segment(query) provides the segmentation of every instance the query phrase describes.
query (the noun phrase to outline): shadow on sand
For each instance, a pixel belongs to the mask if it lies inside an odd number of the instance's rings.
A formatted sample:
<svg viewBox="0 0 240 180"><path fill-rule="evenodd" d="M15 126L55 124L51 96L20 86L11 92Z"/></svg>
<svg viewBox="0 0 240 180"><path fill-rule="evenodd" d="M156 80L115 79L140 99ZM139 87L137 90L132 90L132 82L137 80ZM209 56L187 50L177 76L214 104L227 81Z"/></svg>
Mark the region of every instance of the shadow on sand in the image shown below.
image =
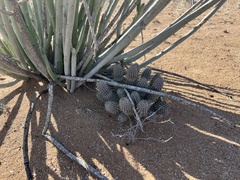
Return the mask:
<svg viewBox="0 0 240 180"><path fill-rule="evenodd" d="M187 80L170 74L164 73L165 85L165 90L174 94L210 107L214 111L235 122L237 125L234 129L204 112L193 107L186 106L176 102L171 102L170 117L171 121L165 123L161 123L165 119L159 119L145 125L144 132L138 133L138 137L142 140L136 140L134 144L129 144L127 139L115 137L110 133L119 134L123 133L127 125L116 122L115 116L111 116L106 113L103 106L95 97L95 92L85 87L80 88L73 94L69 94L59 87L54 87L54 98L51 125L48 132L52 135L70 151L77 156L83 159L102 173L111 179L187 179L191 178L202 179L237 179L240 175L239 171L240 167L239 151L240 147L239 107L239 98L240 90L210 86L232 96L233 100ZM36 179L90 179L95 177L67 157L47 141L41 134L45 122L47 106L47 95L43 95L36 107L31 120L31 130L30 134L32 147L30 155L30 165ZM17 89L4 98L6 102L11 100L13 96L19 95L16 103L7 120L4 127L1 132L0 143L3 141L17 113L23 97L23 92ZM47 84L40 87L36 82L31 82L23 85L21 89L26 90L26 95L32 101L36 95L33 89L37 90L47 86ZM164 143L156 141L151 141L150 137L165 139L172 137L170 141Z"/></svg>

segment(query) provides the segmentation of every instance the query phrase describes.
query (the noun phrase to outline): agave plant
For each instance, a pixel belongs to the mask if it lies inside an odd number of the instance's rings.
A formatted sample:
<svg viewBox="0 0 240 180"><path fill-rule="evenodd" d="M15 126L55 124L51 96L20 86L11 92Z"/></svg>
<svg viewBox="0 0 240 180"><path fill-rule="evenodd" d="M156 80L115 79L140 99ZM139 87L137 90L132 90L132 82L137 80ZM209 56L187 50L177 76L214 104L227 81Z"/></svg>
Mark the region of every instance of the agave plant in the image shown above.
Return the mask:
<svg viewBox="0 0 240 180"><path fill-rule="evenodd" d="M72 80L63 80L60 75L75 77L80 77L91 78L96 74L108 69L111 69L111 65L120 61L124 65L134 62L159 45L191 21L195 19L209 9L213 8L196 26L185 35L160 53L140 64L140 68L144 67L153 62L185 40L213 15L221 6L226 0L200 0L167 27L150 40L132 49L126 51L128 46L141 32L172 0L151 0L142 2L141 0L127 0L123 1L113 0L31 0L0 0L0 31L1 35L0 44L0 72L8 75L16 79L23 80L30 78L40 79L45 78L62 86L66 86L68 90L72 92L83 83ZM126 29L122 30L122 25L132 12L134 12L134 17L129 25Z"/></svg>
<svg viewBox="0 0 240 180"><path fill-rule="evenodd" d="M105 107L107 111L113 114L118 114L118 120L121 122L127 121L129 116L135 115L139 114L141 118L146 116L153 111L157 111L161 106L161 113L164 114L168 108L165 101L161 98L164 93L160 92L163 82L158 76L151 78L151 70L146 68L139 78L139 70L144 67L155 61L181 43L200 28L224 3L227 0L200 0L195 3L174 21L169 23L169 25L155 36L147 41L131 49L128 48L130 43L140 34L151 21L167 7L171 0L80 0L0 0L0 72L8 75L18 80L27 80L30 78L40 80L44 78L54 83L67 88L68 91L73 92L78 87L82 85L83 81L87 79L91 82L97 82L90 79L95 76L104 78L106 73L115 71L112 78L111 84L119 87L114 94L107 85L110 81L103 83L98 79L97 87L100 91L96 96L101 100L105 102ZM158 46L184 27L188 23L196 19L200 19L192 29L161 52L153 57L134 67L124 74L116 64L126 66L133 63ZM85 162L72 154L51 136L46 133L50 120L53 97L53 84L50 82L48 90L49 94L47 115L43 133L46 138L72 159L102 179L107 179ZM29 118L27 117L24 135L24 162L28 178L32 176L28 166L27 138L29 123ZM210 110L194 103L194 107L198 107L215 115L221 117ZM132 22L123 30L122 25L127 20ZM132 91L130 96L125 90L127 83ZM143 88L139 94L132 85ZM183 99L167 95L171 98L183 102ZM146 89L148 81L151 85ZM124 84L118 84L125 79ZM133 14L135 18L128 18ZM148 96L148 94L151 90L152 94ZM185 104L191 104L187 100ZM150 99L153 103L148 103ZM134 104L137 108L132 108Z"/></svg>

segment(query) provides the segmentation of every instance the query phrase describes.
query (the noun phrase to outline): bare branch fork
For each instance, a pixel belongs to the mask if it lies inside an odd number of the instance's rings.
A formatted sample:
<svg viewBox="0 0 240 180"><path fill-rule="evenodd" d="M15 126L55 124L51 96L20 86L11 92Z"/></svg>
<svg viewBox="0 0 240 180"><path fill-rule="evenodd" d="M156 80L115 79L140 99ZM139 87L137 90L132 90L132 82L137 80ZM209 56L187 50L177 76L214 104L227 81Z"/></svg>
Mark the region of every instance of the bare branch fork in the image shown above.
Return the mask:
<svg viewBox="0 0 240 180"><path fill-rule="evenodd" d="M207 111L208 112L214 116L218 117L221 120L234 127L235 125L234 123L224 117L205 107L201 105L195 103L191 101L187 100L183 98L177 97L166 93L155 91L148 89L130 85L118 83L114 81L110 81L98 79L85 78L79 77L64 76L58 75L57 77L61 79L69 80L73 80L82 82L103 82L107 84L108 85L125 88L125 89L129 89L147 93L149 94L158 95L164 97L168 97L168 98L179 102L183 104L192 106L198 108L203 111Z"/></svg>
<svg viewBox="0 0 240 180"><path fill-rule="evenodd" d="M29 165L28 148L28 139L29 127L32 114L35 108L37 102L40 97L44 94L48 92L48 89L44 89L46 90L41 91L38 96L37 96L33 102L31 102L30 106L26 119L24 127L23 144L23 152L24 164L27 177L28 180L31 180L33 178L32 175Z"/></svg>
<svg viewBox="0 0 240 180"><path fill-rule="evenodd" d="M173 137L168 137L170 138L163 140L165 139L151 137L143 138L135 138L134 136L134 140L143 140L150 141L148 140L153 141L155 141L163 143L165 143L171 140ZM112 131L111 133L113 137L116 137L122 138L125 137L129 137L130 136L129 132L128 132L124 134L114 134Z"/></svg>
<svg viewBox="0 0 240 180"><path fill-rule="evenodd" d="M43 131L42 130L42 135L50 142L71 159L83 167L88 171L92 173L98 177L100 179L104 180L108 180L108 178L103 175L98 171L94 168L88 164L82 159L79 158L74 155L69 151L60 143L53 137L51 135L47 134L47 132L49 125L51 117L52 110L53 96L53 85L51 82L48 87L49 96L48 99L48 107L47 112L46 119Z"/></svg>
<svg viewBox="0 0 240 180"><path fill-rule="evenodd" d="M137 124L133 126L130 123L131 127L123 134L118 134L116 135L111 132L111 133L114 137L118 137L123 138L121 137L126 137L128 138L130 142L134 143L135 140L151 140L160 142L164 143L167 142L173 138L173 136L169 137L168 139L164 140L163 139L159 137L159 138L150 137L144 138L136 138L136 135L139 129L139 124ZM156 110L156 111L152 113L147 117L141 121L141 124L144 125L151 122L155 122L151 120L149 120L149 119L157 113L157 111L161 110L162 108L161 106L160 108ZM170 119L163 121L157 123L165 124L164 123L170 122L171 124L175 124L170 120L172 119ZM148 119L149 121L147 121Z"/></svg>
<svg viewBox="0 0 240 180"><path fill-rule="evenodd" d="M31 118L37 102L40 97L45 93L49 92L48 101L48 106L45 124L42 133L43 136L61 151L65 154L71 159L83 167L88 171L92 173L100 179L104 180L108 180L108 178L103 175L98 171L83 160L79 158L74 155L69 151L60 143L53 137L51 135L47 134L47 132L49 125L52 111L53 95L53 85L51 82L48 87L49 88L44 90L39 93L39 94L31 104L26 119L24 127L23 144L23 152L24 164L27 177L27 179L32 180L33 178L31 170L29 165L28 148L28 137L30 122Z"/></svg>
<svg viewBox="0 0 240 180"><path fill-rule="evenodd" d="M141 138L137 138L136 135L139 129L139 125L138 124L133 126L132 126L128 129L127 130L124 134L114 134L112 131L111 133L113 137L116 137L123 138L127 137L131 143L134 143L135 140L145 140L149 141L150 140L159 142L164 143L168 142L169 141L174 137L172 136L167 139L165 139L165 140L160 137L159 138L151 137ZM156 111L153 113L148 117L143 120L143 125L144 125L150 122L154 122L152 121L146 121L150 116L156 113ZM159 122L157 122L162 124L170 122L171 124L175 124L170 120L172 119L170 119L163 121Z"/></svg>

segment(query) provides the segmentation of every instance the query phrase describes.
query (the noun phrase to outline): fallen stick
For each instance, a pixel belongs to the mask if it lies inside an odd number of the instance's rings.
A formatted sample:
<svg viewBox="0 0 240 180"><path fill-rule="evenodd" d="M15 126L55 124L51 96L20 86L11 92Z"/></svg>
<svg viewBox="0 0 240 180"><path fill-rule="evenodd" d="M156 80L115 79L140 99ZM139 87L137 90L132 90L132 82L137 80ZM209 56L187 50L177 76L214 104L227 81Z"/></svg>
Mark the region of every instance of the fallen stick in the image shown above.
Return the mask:
<svg viewBox="0 0 240 180"><path fill-rule="evenodd" d="M91 166L89 165L83 160L75 156L69 151L61 144L54 138L46 133L48 129L50 121L51 121L52 106L53 102L53 94L54 96L53 89L53 85L51 82L48 86L48 90L49 94L48 99L48 107L47 112L46 119L43 131L42 130L42 135L48 140L55 146L65 154L71 159L83 167L88 171L92 173L98 177L99 178L103 180L108 180L108 178L107 178Z"/></svg>
<svg viewBox="0 0 240 180"><path fill-rule="evenodd" d="M22 147L23 152L23 156L25 169L27 177L28 180L29 180L33 179L31 171L29 164L28 149L28 139L29 127L32 114L38 100L41 96L42 95L48 92L48 89L44 89L46 90L41 91L38 96L37 96L33 102L31 102L30 106L26 119L24 126L23 144L23 149Z"/></svg>
<svg viewBox="0 0 240 180"><path fill-rule="evenodd" d="M188 100L162 92L152 90L135 86L124 84L118 83L114 81L109 81L105 80L88 78L78 77L64 76L58 75L57 77L61 79L70 80L72 80L84 82L103 82L107 84L108 85L125 88L125 89L129 89L133 90L147 93L157 95L171 99L179 102L183 104L192 106L198 108L203 111L207 111L208 112L214 116L218 117L221 120L225 122L231 126L235 127L235 124L229 120L222 116L207 108L202 105L200 105Z"/></svg>
<svg viewBox="0 0 240 180"><path fill-rule="evenodd" d="M103 175L94 168L86 163L85 161L79 158L74 155L69 151L53 137L47 134L43 134L44 137L49 141L56 147L60 150L72 160L74 161L83 167L88 171L92 173L98 177L99 178L103 180L108 180L108 178Z"/></svg>

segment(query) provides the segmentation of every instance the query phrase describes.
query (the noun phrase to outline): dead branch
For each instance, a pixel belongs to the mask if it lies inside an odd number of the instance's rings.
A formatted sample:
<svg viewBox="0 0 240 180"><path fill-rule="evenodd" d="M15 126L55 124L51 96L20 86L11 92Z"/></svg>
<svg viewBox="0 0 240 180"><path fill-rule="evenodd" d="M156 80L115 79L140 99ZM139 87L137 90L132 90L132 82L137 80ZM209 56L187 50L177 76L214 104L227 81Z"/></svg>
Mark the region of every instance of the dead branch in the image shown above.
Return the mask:
<svg viewBox="0 0 240 180"><path fill-rule="evenodd" d="M134 90L151 94L158 95L164 97L168 97L168 98L179 102L186 105L192 106L198 108L203 111L207 111L208 112L214 116L218 117L221 120L225 122L231 126L235 127L235 124L229 120L222 116L214 112L208 108L203 106L204 105L200 105L188 100L162 92L155 91L148 89L135 86L133 86L125 84L121 84L113 81L109 81L98 79L84 78L80 77L62 76L58 75L57 77L61 79L73 80L83 82L103 82L109 85Z"/></svg>
<svg viewBox="0 0 240 180"><path fill-rule="evenodd" d="M132 107L133 110L137 121L137 127L139 127L143 133L144 130L143 129L143 126L140 118L137 112L133 101L128 91L126 90L128 89L124 89L124 91L125 91L127 95L129 100L130 100Z"/></svg>
<svg viewBox="0 0 240 180"><path fill-rule="evenodd" d="M152 70L157 71L159 72L168 74L182 78L183 78L189 81L197 84L201 86L209 89L210 91L218 93L228 97L228 98L232 100L232 96L227 94L228 93L222 92L220 91L215 88L214 88L209 85L204 84L188 77L175 73L167 71L152 67L150 67Z"/></svg>
<svg viewBox="0 0 240 180"><path fill-rule="evenodd" d="M128 91L126 91L128 90L124 88L124 90L126 93L131 103L135 116L139 126L141 130L142 132L143 130L143 126L140 118L137 112L133 101ZM112 79L110 79L100 74L96 74L95 76L99 77L108 81Z"/></svg>
<svg viewBox="0 0 240 180"><path fill-rule="evenodd" d="M48 86L48 91L49 95L48 100L48 107L47 112L46 119L43 131L42 132L43 135L46 134L47 129L48 129L51 117L52 110L53 96L53 85L51 82Z"/></svg>
<svg viewBox="0 0 240 180"><path fill-rule="evenodd" d="M169 139L164 140L160 138L149 137L145 138L135 138L135 136L133 137L129 137L132 136L130 132L128 132L124 134L114 134L112 131L111 133L113 137L117 137L121 138L126 137L131 138L132 142L134 142L134 140L140 140L151 141L155 141L163 143L165 143L171 140L173 137L167 138Z"/></svg>
<svg viewBox="0 0 240 180"><path fill-rule="evenodd" d="M33 111L35 108L37 102L40 97L44 94L48 92L48 90L46 89L42 91L41 91L38 96L37 96L33 102L31 102L30 106L26 119L24 127L23 144L23 156L25 169L27 177L28 180L31 180L33 178L32 175L31 170L29 166L28 148L28 137L30 121L32 116Z"/></svg>
<svg viewBox="0 0 240 180"><path fill-rule="evenodd" d="M43 136L61 151L66 155L72 160L74 161L83 167L88 171L92 173L98 177L100 179L104 180L108 180L108 178L103 175L94 168L86 163L85 161L79 158L74 155L69 151L53 137L47 134L43 134Z"/></svg>
<svg viewBox="0 0 240 180"><path fill-rule="evenodd" d="M48 107L47 112L46 119L43 131L42 130L42 135L46 138L55 146L65 154L71 159L76 162L80 165L82 166L88 171L92 173L98 177L99 178L104 180L108 180L108 179L95 169L91 166L87 164L84 160L80 159L79 158L75 156L70 152L61 144L54 138L46 133L48 129L50 121L51 121L52 106L53 100L53 85L51 82L48 87L48 91L49 95L48 100Z"/></svg>

